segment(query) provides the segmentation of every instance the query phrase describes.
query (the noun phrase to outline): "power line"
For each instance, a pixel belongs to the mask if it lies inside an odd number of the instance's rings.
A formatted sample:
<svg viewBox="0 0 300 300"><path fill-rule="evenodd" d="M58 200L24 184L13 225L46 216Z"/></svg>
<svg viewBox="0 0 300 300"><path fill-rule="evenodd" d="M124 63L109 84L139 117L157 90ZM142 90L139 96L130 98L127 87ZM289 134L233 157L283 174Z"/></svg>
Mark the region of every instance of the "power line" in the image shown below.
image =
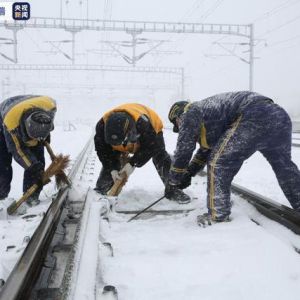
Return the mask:
<svg viewBox="0 0 300 300"><path fill-rule="evenodd" d="M266 54L269 56L267 57L272 56L273 56L281 54L281 53L293 48L297 47L297 45L298 47L300 43L299 42L293 45L291 45L287 47L285 47L278 49L279 50L271 53ZM268 48L262 48L264 49L260 49L260 52L267 49Z"/></svg>
<svg viewBox="0 0 300 300"><path fill-rule="evenodd" d="M190 16L196 12L199 8L206 0L197 0L192 4L191 8L187 10L185 14L178 20L183 21L184 21L185 18ZM154 58L154 64L157 65L161 63L164 58L160 57L159 57L155 60ZM186 39L186 37L182 37L177 39L177 43ZM172 49L173 51L173 48L169 47L165 49L167 50ZM167 39L171 39L171 35L170 34L167 38ZM178 48L178 45L176 46L175 47L175 52Z"/></svg>
<svg viewBox="0 0 300 300"><path fill-rule="evenodd" d="M284 40L276 41L272 43L267 45L267 47L273 47L287 42L292 41L296 39L299 39L300 37L300 35L295 35L297 36L294 36L290 38Z"/></svg>
<svg viewBox="0 0 300 300"><path fill-rule="evenodd" d="M200 21L204 21L208 16L214 13L217 8L221 5L224 0L216 0L212 6L200 17ZM179 39L176 41L177 45L174 45L176 46L171 49L175 50L173 49L177 50L179 46L179 42L180 43L182 44L187 38L187 36L183 36L183 37ZM162 58L156 61L156 65L157 65L162 62ZM199 5L204 3L205 0L199 4Z"/></svg>
<svg viewBox="0 0 300 300"><path fill-rule="evenodd" d="M221 5L224 0L217 0L212 7L205 12L200 18L201 21L204 21L205 20L216 11L217 8Z"/></svg>
<svg viewBox="0 0 300 300"><path fill-rule="evenodd" d="M205 4L203 3L207 0L196 0L193 4L192 6L185 14L181 19L180 17L180 21L184 21L185 18L189 17L194 14L195 14L195 12L199 9L200 5Z"/></svg>
<svg viewBox="0 0 300 300"><path fill-rule="evenodd" d="M24 32L38 49L39 51L43 51L39 45L31 36L26 30L22 31ZM50 60L46 55L46 59L48 60L49 63L50 61ZM39 30L38 33L39 34L40 34Z"/></svg>
<svg viewBox="0 0 300 300"><path fill-rule="evenodd" d="M294 18L284 23L269 30L268 30L258 37L259 38L261 38L282 28L298 20L299 18L300 20L300 15L299 15Z"/></svg>
<svg viewBox="0 0 300 300"><path fill-rule="evenodd" d="M282 12L282 10L287 8L293 5L298 4L300 3L299 0L288 0L275 7L261 15L255 19L254 19L252 23L253 23L264 20L264 19L268 18L274 14L279 13L277 12Z"/></svg>

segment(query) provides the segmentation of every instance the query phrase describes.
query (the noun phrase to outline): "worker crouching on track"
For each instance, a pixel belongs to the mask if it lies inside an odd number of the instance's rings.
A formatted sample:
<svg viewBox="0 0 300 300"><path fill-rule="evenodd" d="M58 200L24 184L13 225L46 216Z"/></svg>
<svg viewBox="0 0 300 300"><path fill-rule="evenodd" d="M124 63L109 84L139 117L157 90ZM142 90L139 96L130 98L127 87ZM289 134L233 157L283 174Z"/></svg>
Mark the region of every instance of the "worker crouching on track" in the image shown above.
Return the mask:
<svg viewBox="0 0 300 300"><path fill-rule="evenodd" d="M41 183L45 165L44 150L43 142L50 139L50 133L54 128L53 121L56 110L56 104L54 100L45 96L23 95L9 98L0 103L0 200L4 199L8 196L13 173L12 170L12 156L24 169L23 191L26 192L34 183ZM28 198L27 203L31 206L39 204L39 195L43 184L39 184L41 188L36 191L32 196Z"/></svg>
<svg viewBox="0 0 300 300"><path fill-rule="evenodd" d="M179 132L174 160L170 171L169 184L175 186L189 185L191 177L207 165L208 176L207 189L207 199L208 213L198 216L198 224L204 227L215 222L228 221L231 210L230 192L231 182L241 167L244 161L257 151L261 152L273 168L281 188L293 208L300 212L300 173L297 167L291 160L291 121L286 111L267 97L251 92L243 91L219 94L194 103L183 101L173 104L169 113L169 119L174 125L173 131ZM200 147L192 159L196 143L200 143Z"/></svg>
<svg viewBox="0 0 300 300"><path fill-rule="evenodd" d="M110 189L121 173L125 172L128 177L136 167L142 167L152 158L154 164L160 177L166 186L166 198L177 201L179 203L186 203L190 202L190 197L184 193L177 187L171 187L167 185L167 179L171 163L171 159L165 148L164 138L162 130L163 124L158 115L151 109L141 104L129 103L117 107L106 113L96 125L96 133L94 139L96 152L102 164L102 169L96 185L95 190L105 195ZM125 152L133 154L121 170L120 155Z"/></svg>

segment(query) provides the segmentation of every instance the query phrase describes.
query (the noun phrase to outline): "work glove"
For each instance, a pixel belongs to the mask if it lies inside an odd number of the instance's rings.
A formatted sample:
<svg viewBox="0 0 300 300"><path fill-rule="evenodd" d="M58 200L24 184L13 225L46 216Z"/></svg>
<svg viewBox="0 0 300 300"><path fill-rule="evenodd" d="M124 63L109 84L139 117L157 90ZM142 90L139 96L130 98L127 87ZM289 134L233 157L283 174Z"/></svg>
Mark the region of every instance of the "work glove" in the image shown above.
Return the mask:
<svg viewBox="0 0 300 300"><path fill-rule="evenodd" d="M186 188L191 185L191 174L189 172L185 172L187 173L182 174L182 176L176 180L176 179L169 178L167 186L168 186L174 189L181 189L181 190Z"/></svg>
<svg viewBox="0 0 300 300"><path fill-rule="evenodd" d="M120 172L116 170L112 170L111 173L112 178L114 182L114 184L117 180L121 180L122 179L119 173Z"/></svg>
<svg viewBox="0 0 300 300"><path fill-rule="evenodd" d="M120 170L119 174L126 173L126 176L129 177L133 172L135 168L136 167L133 167L130 163L126 163L124 167Z"/></svg>

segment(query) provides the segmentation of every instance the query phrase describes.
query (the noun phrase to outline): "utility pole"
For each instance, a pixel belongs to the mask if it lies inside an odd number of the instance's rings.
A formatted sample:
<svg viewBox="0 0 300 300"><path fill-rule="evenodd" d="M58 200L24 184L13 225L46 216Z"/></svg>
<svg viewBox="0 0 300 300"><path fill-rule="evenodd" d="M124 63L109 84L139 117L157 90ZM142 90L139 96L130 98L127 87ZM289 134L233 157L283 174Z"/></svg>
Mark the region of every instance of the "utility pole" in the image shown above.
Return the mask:
<svg viewBox="0 0 300 300"><path fill-rule="evenodd" d="M87 0L87 5L86 16L87 21L89 17L89 0Z"/></svg>
<svg viewBox="0 0 300 300"><path fill-rule="evenodd" d="M133 36L132 37L132 64L134 68L136 64L136 47L137 41L136 37L138 33L139 34L138 32L134 31L133 31L129 33Z"/></svg>
<svg viewBox="0 0 300 300"><path fill-rule="evenodd" d="M72 37L72 63L74 66L75 60L75 37L76 31L71 31Z"/></svg>
<svg viewBox="0 0 300 300"><path fill-rule="evenodd" d="M63 8L62 1L64 0L60 0L60 20L62 24L62 21L63 17L62 12L62 6Z"/></svg>
<svg viewBox="0 0 300 300"><path fill-rule="evenodd" d="M17 47L17 30L15 27L13 30L14 49L14 59L15 63L18 63Z"/></svg>
<svg viewBox="0 0 300 300"><path fill-rule="evenodd" d="M236 57L243 62L249 65L248 86L249 91L253 91L253 87L254 67L254 58L255 60L254 53L254 29L253 24L248 24L249 30L249 42L232 43L220 42L214 42L213 44L217 45L228 53L229 55L224 55L226 56L231 56ZM249 58L245 58L241 55L236 53L234 48L228 48L228 47L227 45L233 46L231 45L247 46L248 48L247 52L249 53ZM221 54L215 54L214 57L219 56L225 56Z"/></svg>
<svg viewBox="0 0 300 300"><path fill-rule="evenodd" d="M5 96L5 83L4 78L1 82L2 92L2 97L1 102L4 100Z"/></svg>
<svg viewBox="0 0 300 300"><path fill-rule="evenodd" d="M181 96L182 100L184 99L185 95L185 77L184 68L181 68Z"/></svg>
<svg viewBox="0 0 300 300"><path fill-rule="evenodd" d="M137 35L143 33L139 30L127 30L126 32L132 36L132 40L131 44L132 50L132 56L131 60L130 60L133 67L137 66L136 65L136 63L139 59L140 58L136 57L136 49L138 38L137 40Z"/></svg>
<svg viewBox="0 0 300 300"><path fill-rule="evenodd" d="M12 41L13 47L13 58L11 58L5 55L1 55L5 58L11 61L16 64L18 63L18 51L17 44L18 46L17 34L18 30L23 29L22 25L18 26L17 27L14 23L13 25L7 25L6 29L12 30L13 34L13 43Z"/></svg>
<svg viewBox="0 0 300 300"><path fill-rule="evenodd" d="M166 40L151 40L143 38L137 38L137 34L141 34L142 30L137 30L131 29L133 30L126 30L126 33L130 34L132 38L131 37L131 41L104 41L102 42L110 46L114 51L114 52L119 54L126 62L130 64L134 67L136 67L136 63L149 53L153 53L155 49L159 47ZM141 45L142 44L146 45L150 45L149 48L145 51L139 54L137 54L137 46ZM122 47L126 47L126 48L130 47L132 49L131 56L130 56L126 54L119 49ZM151 44L151 43L155 43L155 45L151 45Z"/></svg>
<svg viewBox="0 0 300 300"><path fill-rule="evenodd" d="M1 82L2 90L2 100L0 101L3 101L6 97L6 87L9 87L10 85L10 79L9 77L5 77ZM9 89L7 89L8 91L9 94Z"/></svg>
<svg viewBox="0 0 300 300"><path fill-rule="evenodd" d="M249 25L250 29L249 47L249 90L252 91L253 91L253 81L254 63L254 25L252 24Z"/></svg>
<svg viewBox="0 0 300 300"><path fill-rule="evenodd" d="M73 66L75 63L75 37L76 33L77 33L81 30L79 30L75 28L69 28L71 29L66 29L66 31L70 32L72 36L71 40L72 46L72 51L71 58L67 55L64 53L58 48L59 52L61 52L65 55L64 56L71 60Z"/></svg>

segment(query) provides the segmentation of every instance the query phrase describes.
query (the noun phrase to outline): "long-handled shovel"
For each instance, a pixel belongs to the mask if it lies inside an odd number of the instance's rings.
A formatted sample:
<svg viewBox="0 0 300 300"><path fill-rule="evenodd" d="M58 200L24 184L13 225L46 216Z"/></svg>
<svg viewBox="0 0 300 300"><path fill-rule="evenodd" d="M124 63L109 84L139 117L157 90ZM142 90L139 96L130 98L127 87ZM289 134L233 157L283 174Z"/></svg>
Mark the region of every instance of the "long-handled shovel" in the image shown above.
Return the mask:
<svg viewBox="0 0 300 300"><path fill-rule="evenodd" d="M54 161L52 161L48 168L45 170L42 181L42 185L43 185L47 184L50 180L51 177L61 173L67 166L69 162L69 158L68 156L58 155ZM37 184L33 184L23 195L19 200L13 202L7 209L7 214L10 215L14 213L20 205L28 199L40 186Z"/></svg>
<svg viewBox="0 0 300 300"><path fill-rule="evenodd" d="M132 217L126 222L128 222L133 221L131 220L135 219L144 212L156 204L160 201L165 198L165 195L164 195L150 205L138 213Z"/></svg>
<svg viewBox="0 0 300 300"><path fill-rule="evenodd" d="M56 176L55 174L56 180L56 185L59 187L63 183L67 184L70 188L71 186L71 182L70 180L63 170L62 170ZM48 153L52 161L54 161L58 158L57 157L54 153L50 145L47 141L44 141L44 146L45 146Z"/></svg>

